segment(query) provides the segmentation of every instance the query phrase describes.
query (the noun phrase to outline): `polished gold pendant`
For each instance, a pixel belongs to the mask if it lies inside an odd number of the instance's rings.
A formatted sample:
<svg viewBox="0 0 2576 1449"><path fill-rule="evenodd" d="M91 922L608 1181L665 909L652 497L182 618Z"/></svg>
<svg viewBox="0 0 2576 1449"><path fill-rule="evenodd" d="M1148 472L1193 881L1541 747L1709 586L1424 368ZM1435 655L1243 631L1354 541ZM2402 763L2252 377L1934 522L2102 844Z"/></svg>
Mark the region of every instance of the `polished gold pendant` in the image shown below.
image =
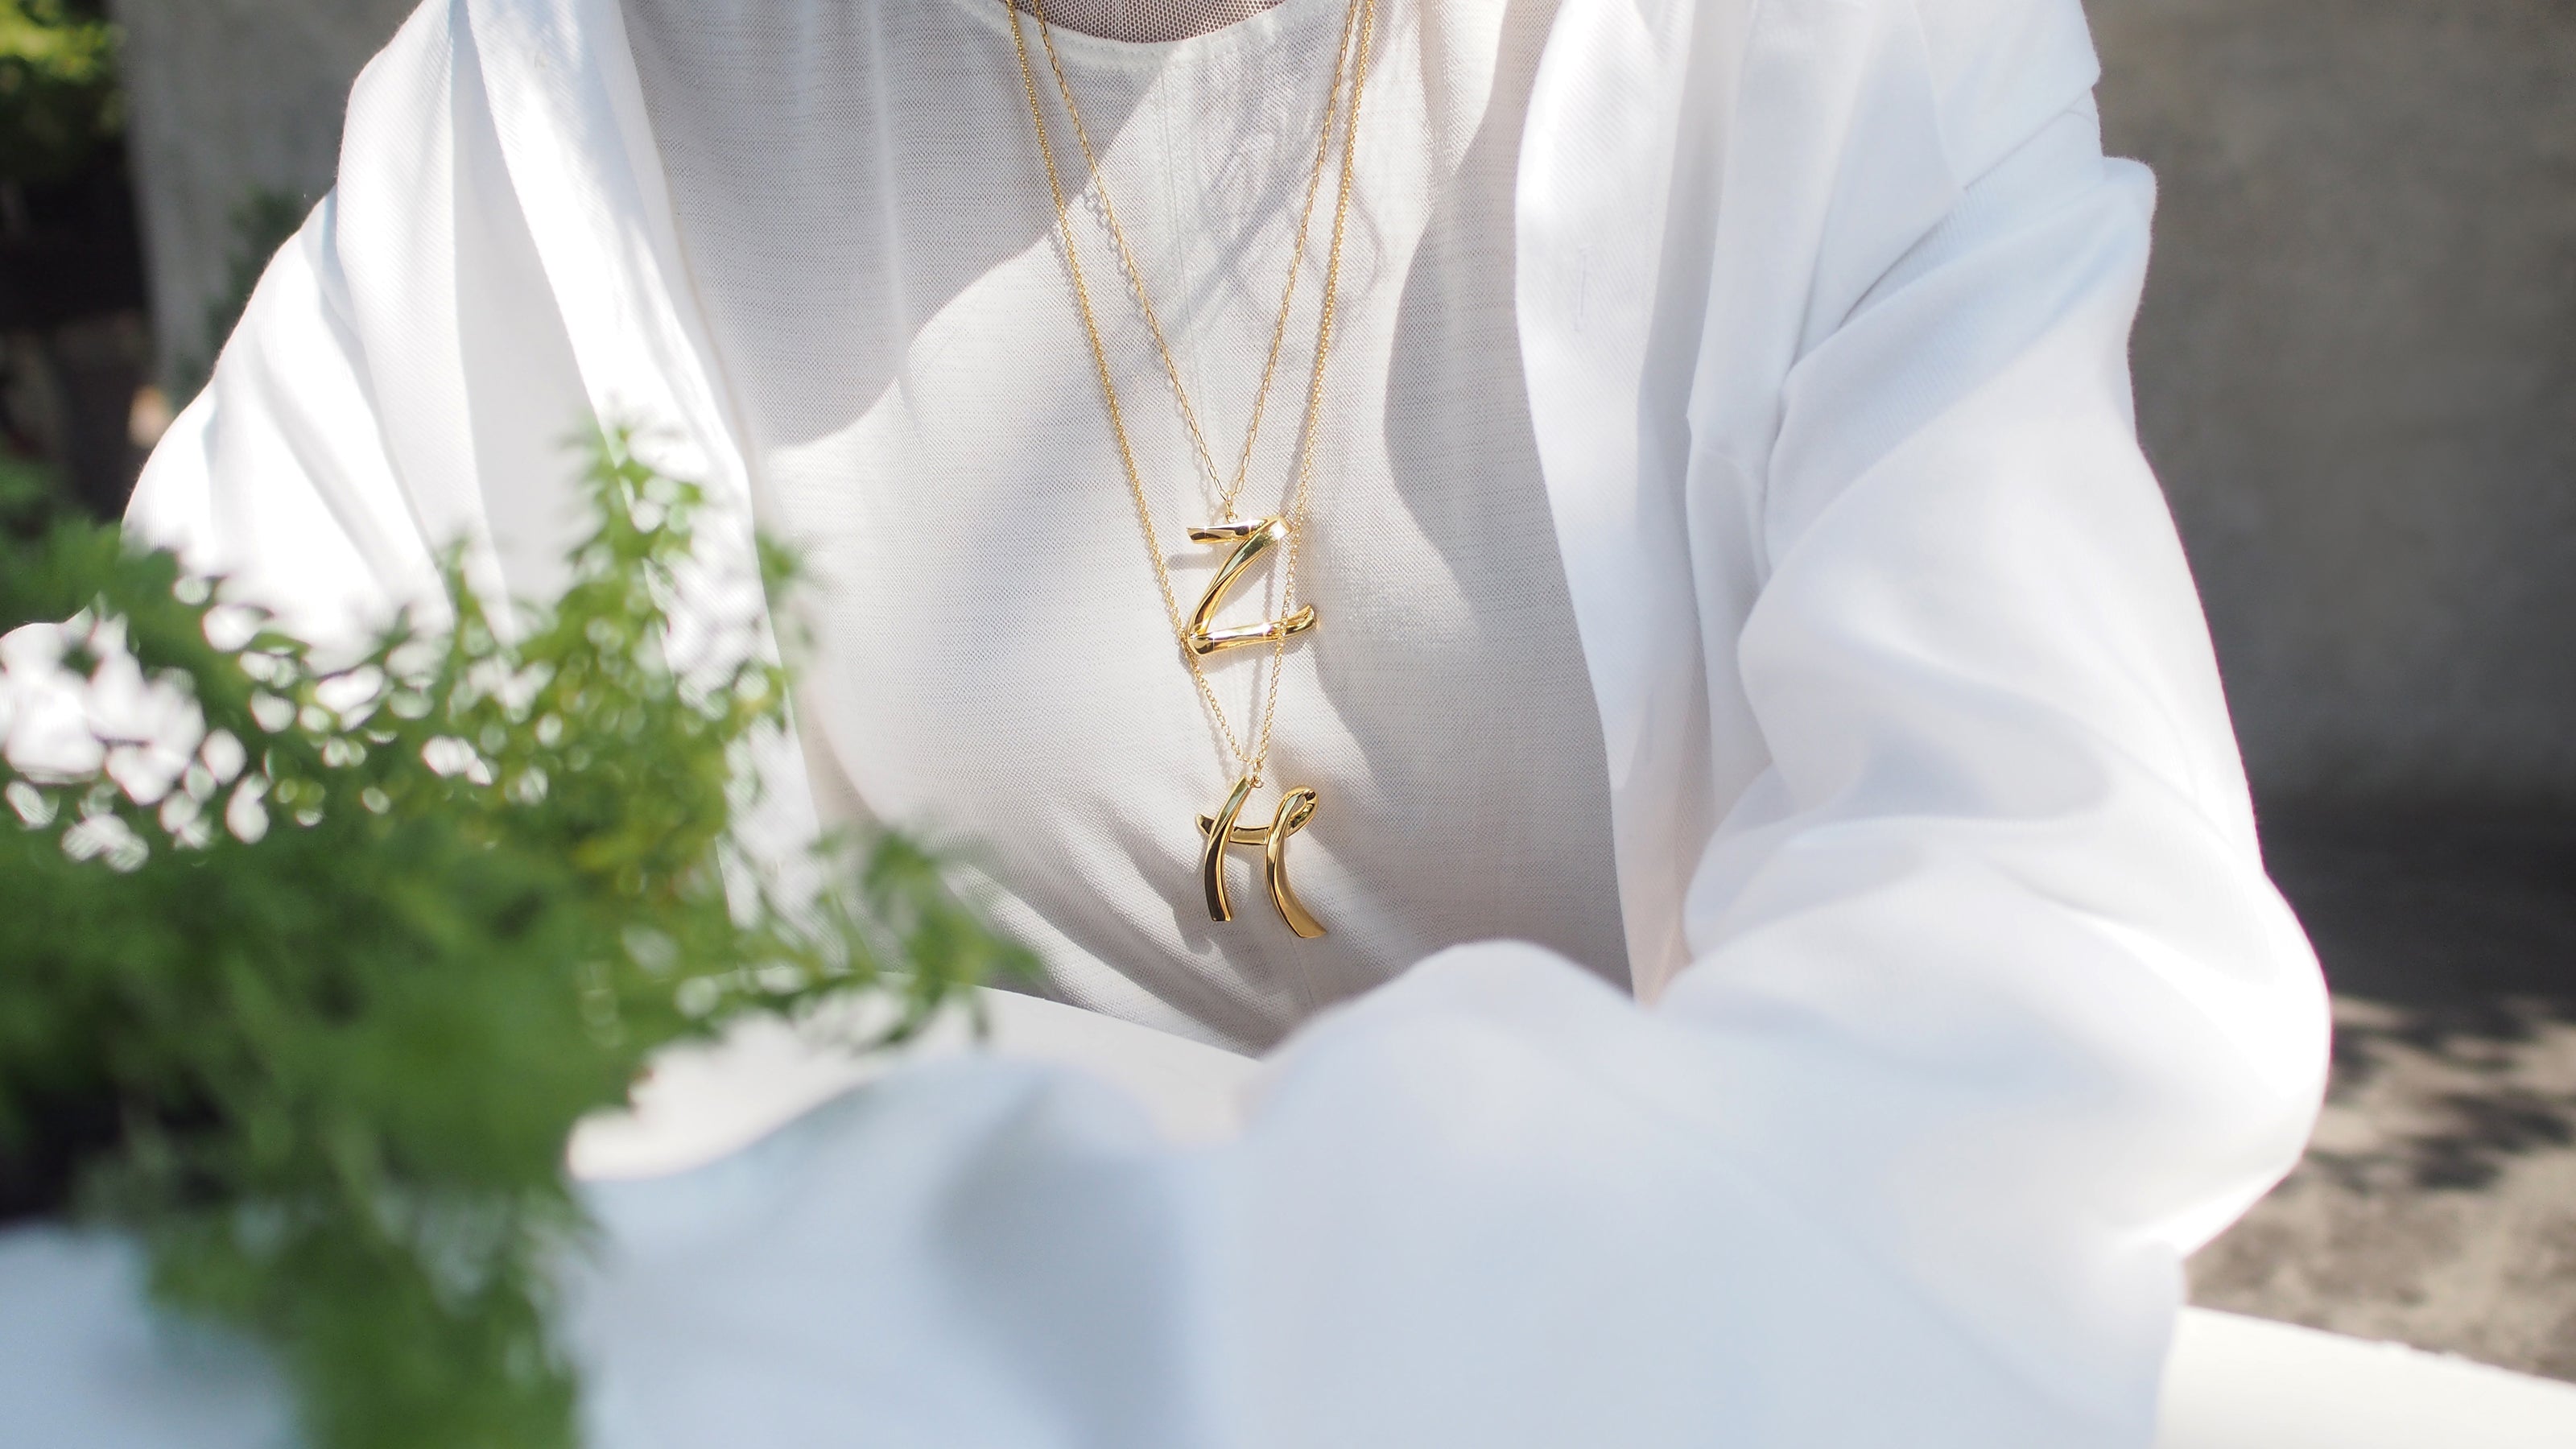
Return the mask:
<svg viewBox="0 0 2576 1449"><path fill-rule="evenodd" d="M1263 850L1264 878L1275 907L1294 934L1303 939L1321 938L1326 931L1295 896L1287 876L1286 851L1289 840L1310 822L1318 805L1318 793L1308 788L1291 789L1283 795L1270 822L1254 827L1236 823L1256 783L1248 773L1235 784L1218 817L1199 815L1198 826L1203 838L1200 868L1208 908L1215 922L1232 920L1225 870L1228 849L1239 845Z"/></svg>
<svg viewBox="0 0 2576 1449"><path fill-rule="evenodd" d="M1289 524L1282 518L1265 518L1189 529L1191 541L1210 544L1233 543L1236 548L1208 586L1191 618L1186 637L1191 651L1202 656L1235 647L1273 642L1308 631L1316 623L1316 611L1308 605L1285 617L1256 624L1221 629L1214 626L1214 616L1230 590L1261 555L1289 540Z"/></svg>

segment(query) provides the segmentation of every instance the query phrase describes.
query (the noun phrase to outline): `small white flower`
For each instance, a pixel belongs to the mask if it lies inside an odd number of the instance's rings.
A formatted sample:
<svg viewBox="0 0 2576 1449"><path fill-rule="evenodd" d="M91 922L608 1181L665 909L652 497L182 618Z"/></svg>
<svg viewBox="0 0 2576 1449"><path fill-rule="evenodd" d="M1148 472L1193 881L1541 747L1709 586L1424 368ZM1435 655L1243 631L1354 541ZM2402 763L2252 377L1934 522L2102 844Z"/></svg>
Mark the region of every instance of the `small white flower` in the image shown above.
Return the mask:
<svg viewBox="0 0 2576 1449"><path fill-rule="evenodd" d="M104 762L105 750L86 721L86 682L62 668L62 653L79 638L66 625L30 624L0 637L0 691L9 697L4 732L0 734L0 757L21 774L41 780L76 780L96 774Z"/></svg>
<svg viewBox="0 0 2576 1449"><path fill-rule="evenodd" d="M51 824L57 812L57 807L52 799L24 780L10 781L3 793L10 807L28 828L42 828Z"/></svg>
<svg viewBox="0 0 2576 1449"><path fill-rule="evenodd" d="M246 780L235 790L225 812L225 824L230 833L245 843L255 843L265 836L269 827L269 817L262 798L266 783L256 777Z"/></svg>
<svg viewBox="0 0 2576 1449"><path fill-rule="evenodd" d="M439 776L451 778L466 773L482 763L480 757L469 742L454 737L440 736L425 743L421 751L424 763Z"/></svg>
<svg viewBox="0 0 2576 1449"><path fill-rule="evenodd" d="M273 734L285 731L295 722L296 708L292 702L275 695L264 692L255 692L249 702L251 713L261 728Z"/></svg>
<svg viewBox="0 0 2576 1449"><path fill-rule="evenodd" d="M120 818L111 814L101 814L82 820L64 834L61 844L65 853L77 862L101 857L114 871L129 872L138 869L149 859L149 846Z"/></svg>
<svg viewBox="0 0 2576 1449"><path fill-rule="evenodd" d="M85 702L85 724L92 737L106 746L104 770L137 804L155 805L180 778L205 735L202 711L177 676L167 673L147 680L138 661L121 649L103 656L92 678Z"/></svg>
<svg viewBox="0 0 2576 1449"><path fill-rule="evenodd" d="M204 617L203 631L211 646L225 652L235 652L245 647L267 621L268 616L258 609L243 605L224 603L212 608Z"/></svg>
<svg viewBox="0 0 2576 1449"><path fill-rule="evenodd" d="M0 673L33 675L59 670L62 655L74 639L67 626L47 623L30 623L0 636Z"/></svg>
<svg viewBox="0 0 2576 1449"><path fill-rule="evenodd" d="M317 681L313 694L319 704L336 716L331 724L354 726L371 713L386 691L389 682L383 672L371 664Z"/></svg>
<svg viewBox="0 0 2576 1449"><path fill-rule="evenodd" d="M202 815L202 804L199 798L185 792L171 793L161 804L158 814L159 821L164 831L174 836L179 836Z"/></svg>
<svg viewBox="0 0 2576 1449"><path fill-rule="evenodd" d="M229 783L236 778L247 764L246 750L235 736L228 731L219 729L211 733L201 746L200 759L217 783Z"/></svg>

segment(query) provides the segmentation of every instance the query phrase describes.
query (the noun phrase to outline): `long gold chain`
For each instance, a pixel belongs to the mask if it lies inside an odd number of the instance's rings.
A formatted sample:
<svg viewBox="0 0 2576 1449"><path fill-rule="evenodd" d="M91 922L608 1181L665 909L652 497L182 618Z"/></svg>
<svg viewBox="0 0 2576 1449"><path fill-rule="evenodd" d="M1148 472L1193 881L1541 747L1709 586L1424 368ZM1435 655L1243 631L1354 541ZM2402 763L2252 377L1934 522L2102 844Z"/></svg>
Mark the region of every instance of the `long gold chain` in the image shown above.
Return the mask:
<svg viewBox="0 0 2576 1449"><path fill-rule="evenodd" d="M1095 179L1102 215L1120 265L1161 362L1206 481L1217 493L1220 522L1234 522L1239 496L1245 484L1303 270L1315 204L1328 157L1350 54L1351 31L1363 12L1362 0L1348 5L1336 48L1325 114L1304 190L1285 284L1237 463L1230 480L1220 475L1132 248L1126 239L1095 152L1043 12L1042 0L1030 0L1052 75L1089 174Z"/></svg>
<svg viewBox="0 0 2576 1449"><path fill-rule="evenodd" d="M1273 642L1259 727L1252 749L1244 748L1188 640L1188 635L1145 489L1073 234L1071 218L1016 0L1002 0L1009 10L1017 58L1072 284L1111 421L1113 435L1168 620L1199 695L1251 783L1258 785L1270 749L1288 637L1284 632ZM1321 407L1353 186L1357 130L1376 15L1376 0L1352 0L1342 32L1318 153L1317 177L1338 123L1345 139L1306 406L1298 443L1299 475L1286 515L1289 536L1282 568L1282 613L1293 611L1296 567L1311 499L1316 423ZM1121 256L1211 481L1218 477L1130 252L1109 206L1106 188L1052 41L1041 0L1027 0ZM1262 383L1265 396L1293 295L1293 269ZM1300 266L1311 216L1312 186L1296 246ZM1346 74L1351 94L1345 123L1339 94ZM1231 521L1232 492L1224 492L1220 501Z"/></svg>

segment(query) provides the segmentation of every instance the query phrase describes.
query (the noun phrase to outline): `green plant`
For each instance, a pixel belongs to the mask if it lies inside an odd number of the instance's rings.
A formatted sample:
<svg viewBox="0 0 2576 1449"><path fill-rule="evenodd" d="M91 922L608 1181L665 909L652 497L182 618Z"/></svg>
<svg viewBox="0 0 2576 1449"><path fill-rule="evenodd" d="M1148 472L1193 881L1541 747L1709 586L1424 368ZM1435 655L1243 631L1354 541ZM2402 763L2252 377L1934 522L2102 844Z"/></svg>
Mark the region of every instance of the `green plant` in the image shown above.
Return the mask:
<svg viewBox="0 0 2576 1449"><path fill-rule="evenodd" d="M52 469L38 460L16 456L0 443L0 540L30 540L41 535L58 509L61 486Z"/></svg>
<svg viewBox="0 0 2576 1449"><path fill-rule="evenodd" d="M116 67L119 35L101 16L97 4L71 0L0 0L0 181L45 183L70 175L87 162L99 146L123 131L123 108Z"/></svg>
<svg viewBox="0 0 2576 1449"><path fill-rule="evenodd" d="M572 555L572 585L553 607L489 610L449 562L446 623L434 631L400 620L357 660L333 666L262 619L217 603L166 554L131 551L110 531L67 524L0 557L0 623L70 619L13 635L0 719L12 762L0 774L17 826L0 830L0 1216L66 1212L130 1231L149 1245L162 1300L243 1326L272 1345L301 1391L309 1440L323 1449L569 1445L576 1381L547 1327L550 1269L578 1245L585 1222L560 1166L576 1119L622 1102L651 1052L751 1013L790 1012L863 990L892 1003L877 1043L910 1035L977 979L1022 961L942 886L936 862L901 838L821 848L813 863L856 880L812 903L779 898L730 841L749 744L782 723L787 676L761 658L697 667L674 659L673 602L700 493L647 468L614 436L600 441L587 477L598 526Z"/></svg>

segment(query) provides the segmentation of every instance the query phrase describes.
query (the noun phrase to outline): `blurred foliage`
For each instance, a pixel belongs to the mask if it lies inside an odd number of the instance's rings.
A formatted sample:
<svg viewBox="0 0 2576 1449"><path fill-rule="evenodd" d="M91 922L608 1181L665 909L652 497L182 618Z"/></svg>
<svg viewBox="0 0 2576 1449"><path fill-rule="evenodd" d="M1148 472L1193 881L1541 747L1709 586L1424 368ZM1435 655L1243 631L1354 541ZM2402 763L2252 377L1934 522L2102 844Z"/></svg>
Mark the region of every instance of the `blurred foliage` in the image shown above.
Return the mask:
<svg viewBox="0 0 2576 1449"><path fill-rule="evenodd" d="M275 254L298 233L312 205L296 192L271 188L254 188L237 203L230 214L232 241L223 290L207 306L205 320L205 353L182 364L173 380L176 393L183 398L199 392L212 372L213 363L246 311L251 296Z"/></svg>
<svg viewBox="0 0 2576 1449"><path fill-rule="evenodd" d="M819 847L812 861L852 883L812 904L782 900L736 850L728 824L747 803L745 748L783 723L786 675L762 660L702 668L675 661L674 607L699 491L654 473L607 437L587 473L597 530L573 553L570 588L552 608L489 611L450 559L444 625L398 621L354 662L339 666L108 530L58 523L40 545L0 543L0 627L48 619L9 638L0 723L11 763L0 771L0 1003L0 1217L61 1213L133 1232L150 1247L160 1299L240 1325L272 1345L302 1394L307 1440L321 1449L549 1449L574 1442L575 1373L548 1327L550 1281L586 1227L562 1164L577 1119L622 1104L655 1048L712 1034L746 1013L792 1013L860 992L881 1010L862 1048L911 1035L979 978L1026 963L944 888L937 862L901 838Z"/></svg>
<svg viewBox="0 0 2576 1449"><path fill-rule="evenodd" d="M119 38L116 29L105 20L97 0L0 0L0 181L41 183L60 180L80 170L102 145L122 132L125 117L116 66Z"/></svg>
<svg viewBox="0 0 2576 1449"><path fill-rule="evenodd" d="M31 541L45 534L59 508L61 485L55 469L40 459L20 457L0 444L0 544Z"/></svg>

